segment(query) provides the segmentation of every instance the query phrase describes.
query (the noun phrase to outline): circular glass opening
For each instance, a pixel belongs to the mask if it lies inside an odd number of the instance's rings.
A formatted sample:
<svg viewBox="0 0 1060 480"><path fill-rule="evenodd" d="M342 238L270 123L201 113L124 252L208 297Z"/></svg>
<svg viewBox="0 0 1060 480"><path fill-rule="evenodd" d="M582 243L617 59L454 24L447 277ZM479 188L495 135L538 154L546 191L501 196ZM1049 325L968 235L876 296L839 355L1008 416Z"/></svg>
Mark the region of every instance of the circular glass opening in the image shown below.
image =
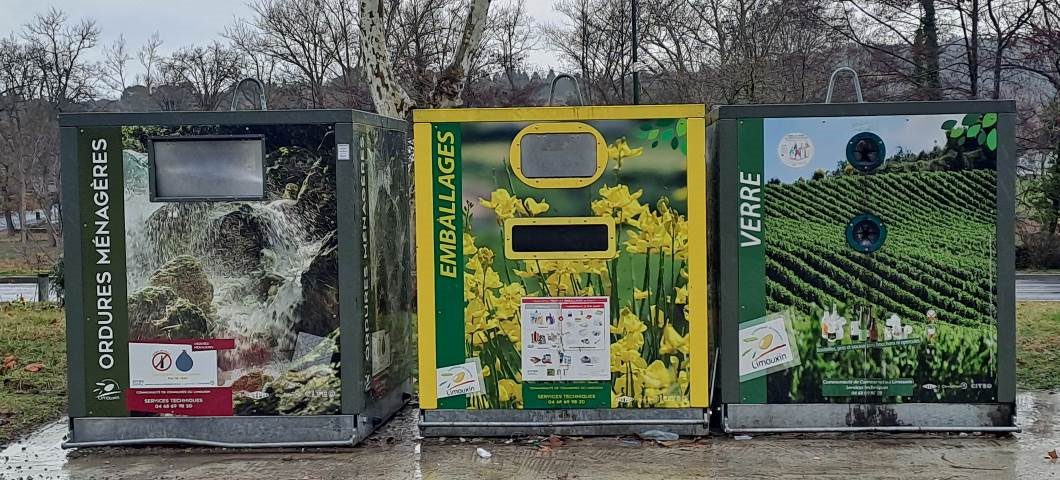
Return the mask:
<svg viewBox="0 0 1060 480"><path fill-rule="evenodd" d="M848 163L858 170L864 172L870 171L880 166L884 161L886 157L886 148L884 143L880 137L873 133L869 132L861 132L851 138L848 143L846 151L846 155Z"/></svg>
<svg viewBox="0 0 1060 480"><path fill-rule="evenodd" d="M846 236L848 244L854 249L864 253L870 253L879 249L883 244L886 238L886 228L876 215L868 214L863 214L856 217L849 222L846 229Z"/></svg>

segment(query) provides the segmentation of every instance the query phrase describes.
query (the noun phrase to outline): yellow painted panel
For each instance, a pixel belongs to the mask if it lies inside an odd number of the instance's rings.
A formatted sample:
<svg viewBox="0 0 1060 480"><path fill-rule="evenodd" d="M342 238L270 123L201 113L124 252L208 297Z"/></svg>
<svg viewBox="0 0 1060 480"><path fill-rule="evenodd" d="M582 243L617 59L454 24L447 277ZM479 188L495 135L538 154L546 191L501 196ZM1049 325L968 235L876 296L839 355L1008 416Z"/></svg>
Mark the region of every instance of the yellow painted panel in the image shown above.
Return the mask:
<svg viewBox="0 0 1060 480"><path fill-rule="evenodd" d="M437 409L436 355L435 322L434 250L432 206L433 192L431 147L433 143L431 137L432 125L424 123L416 123L413 130L414 144L416 238L418 335L419 392L421 409Z"/></svg>
<svg viewBox="0 0 1060 480"><path fill-rule="evenodd" d="M701 118L688 118L687 123L687 176L689 228L689 320L690 404L694 407L709 407L709 364L708 336L709 320L707 270L708 253L707 246L707 180L705 150L705 121Z"/></svg>

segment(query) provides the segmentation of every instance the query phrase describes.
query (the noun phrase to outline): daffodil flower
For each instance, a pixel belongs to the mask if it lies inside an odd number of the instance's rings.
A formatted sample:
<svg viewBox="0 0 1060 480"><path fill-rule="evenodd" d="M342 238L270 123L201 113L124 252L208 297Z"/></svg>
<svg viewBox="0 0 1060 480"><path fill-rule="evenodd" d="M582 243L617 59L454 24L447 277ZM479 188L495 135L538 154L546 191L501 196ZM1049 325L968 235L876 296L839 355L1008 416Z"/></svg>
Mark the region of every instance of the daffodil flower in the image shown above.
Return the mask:
<svg viewBox="0 0 1060 480"><path fill-rule="evenodd" d="M641 156L644 150L643 147L634 148L630 148L625 138L626 137L620 137L607 147L609 160L614 161L616 164L617 171L621 169L625 160Z"/></svg>
<svg viewBox="0 0 1060 480"><path fill-rule="evenodd" d="M532 198L528 198L524 200L525 206L525 210L528 212L529 216L536 216L546 212L549 210L550 206L547 202L543 200L539 202Z"/></svg>
<svg viewBox="0 0 1060 480"><path fill-rule="evenodd" d="M479 198L480 204L485 207L494 211L499 220L502 221L515 217L517 213L525 215L527 211L518 198L512 195L505 188L499 188L491 193L490 200Z"/></svg>
<svg viewBox="0 0 1060 480"><path fill-rule="evenodd" d="M511 379L502 379L498 381L498 386L499 398L501 402L514 402L517 404L522 404L522 389L519 383Z"/></svg>
<svg viewBox="0 0 1060 480"><path fill-rule="evenodd" d="M674 300L674 304L687 304L688 296L688 291L686 286L682 286L675 289L676 296Z"/></svg>
<svg viewBox="0 0 1060 480"><path fill-rule="evenodd" d="M687 355L689 350L688 347L688 338L686 333L685 337L681 335L674 329L672 324L667 324L663 329L659 353L662 354L672 354L680 352Z"/></svg>

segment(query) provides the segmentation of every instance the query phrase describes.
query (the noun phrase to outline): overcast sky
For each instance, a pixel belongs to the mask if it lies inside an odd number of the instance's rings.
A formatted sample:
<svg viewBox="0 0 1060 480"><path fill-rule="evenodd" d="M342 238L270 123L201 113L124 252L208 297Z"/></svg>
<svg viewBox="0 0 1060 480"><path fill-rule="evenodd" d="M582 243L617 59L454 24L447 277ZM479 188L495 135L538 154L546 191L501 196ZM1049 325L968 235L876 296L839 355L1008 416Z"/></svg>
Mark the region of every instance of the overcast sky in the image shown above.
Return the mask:
<svg viewBox="0 0 1060 480"><path fill-rule="evenodd" d="M206 43L220 36L226 26L232 23L234 18L248 16L250 11L244 0L0 0L0 31L5 37L18 30L38 12L42 12L53 6L60 8L72 19L89 18L96 21L102 32L101 43L93 53L93 61L101 58L102 46L112 44L121 34L125 37L128 49L134 53L156 30L164 42L163 49L166 53L186 45ZM554 0L526 0L527 9L534 18L543 22L556 22L557 17L552 7ZM554 62L554 56L545 51L536 51L531 60L532 63L546 69Z"/></svg>

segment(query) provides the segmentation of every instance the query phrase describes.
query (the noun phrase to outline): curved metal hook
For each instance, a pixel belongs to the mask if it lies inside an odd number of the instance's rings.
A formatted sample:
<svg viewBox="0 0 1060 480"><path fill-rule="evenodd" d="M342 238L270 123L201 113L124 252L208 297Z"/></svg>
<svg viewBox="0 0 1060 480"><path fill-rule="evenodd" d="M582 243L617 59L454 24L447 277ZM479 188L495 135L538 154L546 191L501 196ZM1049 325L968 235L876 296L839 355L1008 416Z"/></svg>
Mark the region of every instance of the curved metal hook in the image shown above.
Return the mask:
<svg viewBox="0 0 1060 480"><path fill-rule="evenodd" d="M825 103L831 103L834 86L837 75L841 72L846 71L851 73L856 96L858 103L864 103L862 92L858 75L856 71L850 67L844 66L835 69L831 75L828 86Z"/></svg>
<svg viewBox="0 0 1060 480"><path fill-rule="evenodd" d="M265 92L265 86L259 79L251 77L246 77L238 82L233 89L231 105L230 106L230 111L236 111L237 95L243 84L248 81L257 84L259 91L259 104L260 110L267 110L267 106Z"/></svg>
<svg viewBox="0 0 1060 480"><path fill-rule="evenodd" d="M551 82L547 106L553 106L553 101L556 84L562 78L566 78L573 82L578 101L580 106L584 106L585 104L581 94L578 80L571 75L563 73L555 76Z"/></svg>

